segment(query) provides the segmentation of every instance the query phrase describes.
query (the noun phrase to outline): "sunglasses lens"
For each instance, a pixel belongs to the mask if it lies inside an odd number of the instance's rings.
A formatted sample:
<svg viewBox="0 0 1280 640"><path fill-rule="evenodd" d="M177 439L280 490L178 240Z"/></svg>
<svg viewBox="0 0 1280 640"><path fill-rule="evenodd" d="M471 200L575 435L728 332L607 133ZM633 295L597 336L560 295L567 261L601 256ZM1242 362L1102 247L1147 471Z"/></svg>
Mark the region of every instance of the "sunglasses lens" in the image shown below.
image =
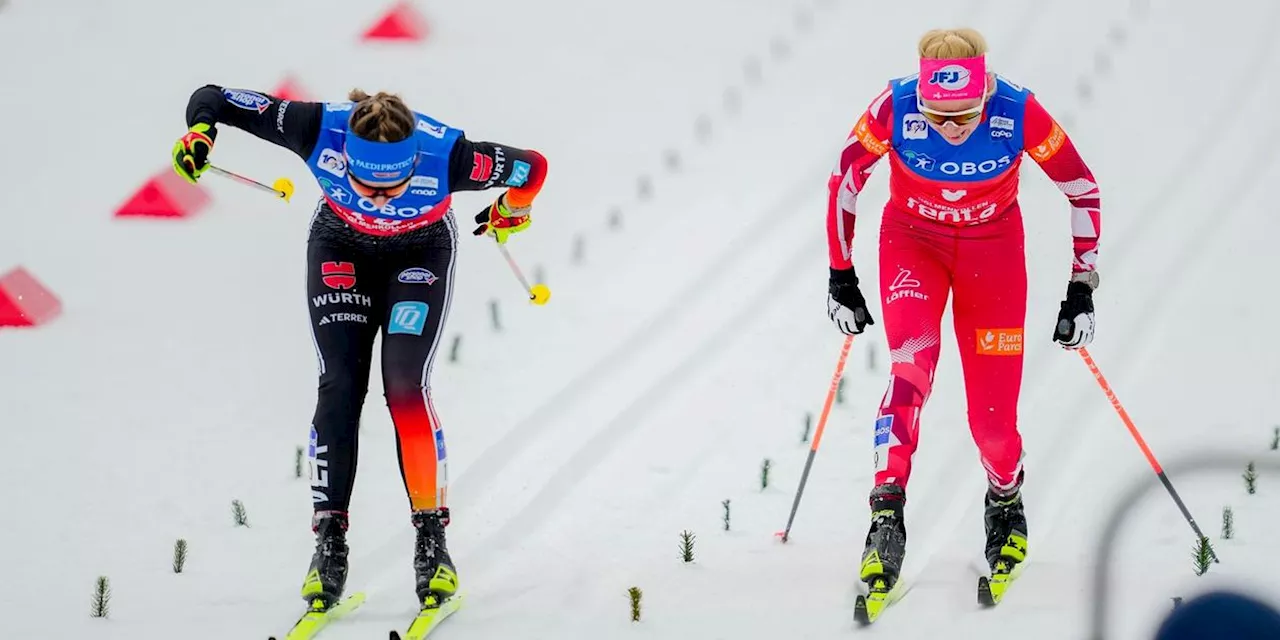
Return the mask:
<svg viewBox="0 0 1280 640"><path fill-rule="evenodd" d="M962 125L971 123L981 118L982 112L978 112L960 115L942 115L921 111L921 113L926 119L935 124L941 125L949 121Z"/></svg>
<svg viewBox="0 0 1280 640"><path fill-rule="evenodd" d="M352 178L350 182L353 189L358 195L364 198L372 198L378 196L385 196L389 198L396 198L404 194L407 190L410 182L407 180L393 187L372 187Z"/></svg>
<svg viewBox="0 0 1280 640"><path fill-rule="evenodd" d="M921 114L928 120L936 124L942 124L947 121L947 117L927 112L921 112Z"/></svg>

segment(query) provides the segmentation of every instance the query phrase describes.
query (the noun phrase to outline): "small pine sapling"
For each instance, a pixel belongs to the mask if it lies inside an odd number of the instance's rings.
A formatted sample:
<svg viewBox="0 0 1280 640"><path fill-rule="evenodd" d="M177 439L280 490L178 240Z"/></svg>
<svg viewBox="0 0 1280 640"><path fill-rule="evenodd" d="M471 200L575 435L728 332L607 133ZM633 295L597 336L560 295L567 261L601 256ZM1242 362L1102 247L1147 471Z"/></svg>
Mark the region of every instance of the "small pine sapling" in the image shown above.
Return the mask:
<svg viewBox="0 0 1280 640"><path fill-rule="evenodd" d="M187 557L188 546L186 539L178 539L175 543L173 553L173 560L172 565L174 573L182 573Z"/></svg>
<svg viewBox="0 0 1280 640"><path fill-rule="evenodd" d="M235 526L240 526L249 527L247 516L247 513L243 504L240 500L232 500L233 521Z"/></svg>
<svg viewBox="0 0 1280 640"><path fill-rule="evenodd" d="M633 586L628 589L628 593L630 604L630 617L632 622L639 622L641 618L641 612L642 598L643 594L640 588Z"/></svg>
<svg viewBox="0 0 1280 640"><path fill-rule="evenodd" d="M107 618L109 615L109 605L111 594L108 577L104 576L99 576L96 580L94 593L91 602L91 617L100 618Z"/></svg>
<svg viewBox="0 0 1280 640"><path fill-rule="evenodd" d="M1214 552L1209 538L1206 536L1200 538L1195 547L1193 553L1194 571L1197 576L1202 576L1208 571L1213 562Z"/></svg>
<svg viewBox="0 0 1280 640"><path fill-rule="evenodd" d="M694 545L696 537L692 532L685 530L680 533L680 556L683 562L688 563L694 562Z"/></svg>
<svg viewBox="0 0 1280 640"><path fill-rule="evenodd" d="M1232 539L1234 534L1233 510L1229 505L1223 507L1222 516L1222 539Z"/></svg>
<svg viewBox="0 0 1280 640"><path fill-rule="evenodd" d="M837 389L836 404L841 405L845 404L845 380L842 376L838 383Z"/></svg>
<svg viewBox="0 0 1280 640"><path fill-rule="evenodd" d="M1183 599L1181 596L1173 596L1171 598L1173 602L1173 608L1177 609L1177 607L1181 606Z"/></svg>
<svg viewBox="0 0 1280 640"><path fill-rule="evenodd" d="M726 499L722 501L723 511L723 523L724 531L730 531L730 500Z"/></svg>
<svg viewBox="0 0 1280 640"><path fill-rule="evenodd" d="M301 446L297 446L295 453L295 478L299 479L303 477L303 471L304 467L303 463L304 457L304 448Z"/></svg>
<svg viewBox="0 0 1280 640"><path fill-rule="evenodd" d="M808 412L805 414L804 427L802 434L802 443L808 443L809 441L813 418L812 413Z"/></svg>
<svg viewBox="0 0 1280 640"><path fill-rule="evenodd" d="M767 458L763 460L761 470L761 489L762 491L768 488L769 484L769 476L771 468L771 460Z"/></svg>
<svg viewBox="0 0 1280 640"><path fill-rule="evenodd" d="M1256 494L1256 483L1258 478L1254 462L1249 462L1247 466L1246 471L1243 475L1245 482L1247 493L1252 494Z"/></svg>
<svg viewBox="0 0 1280 640"><path fill-rule="evenodd" d="M1273 439L1271 443L1270 449L1274 451L1280 449L1280 426L1274 427Z"/></svg>

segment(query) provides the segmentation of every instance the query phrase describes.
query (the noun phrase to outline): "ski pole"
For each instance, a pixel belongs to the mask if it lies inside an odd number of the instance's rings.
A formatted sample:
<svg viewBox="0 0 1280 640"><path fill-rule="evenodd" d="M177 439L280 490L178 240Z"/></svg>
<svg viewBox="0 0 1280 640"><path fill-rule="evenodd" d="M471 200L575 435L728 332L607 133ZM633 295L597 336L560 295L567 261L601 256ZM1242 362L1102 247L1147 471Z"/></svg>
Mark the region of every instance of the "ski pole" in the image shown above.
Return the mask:
<svg viewBox="0 0 1280 640"><path fill-rule="evenodd" d="M211 163L208 168L215 173L247 185L270 193L288 202L294 192L294 185L289 179L283 177L278 179L270 186L262 183L255 180L221 168Z"/></svg>
<svg viewBox="0 0 1280 640"><path fill-rule="evenodd" d="M1132 436L1135 440L1153 470L1176 504L1196 535L1200 539L1205 537L1184 503L1172 485L1161 465L1157 460L1103 375L1086 348L1078 349L1080 355ZM1217 555L1213 554L1213 562L1219 562Z"/></svg>
<svg viewBox="0 0 1280 640"><path fill-rule="evenodd" d="M822 436L838 387L854 336L849 334L844 341L835 371L832 377L830 385L811 445L789 516L785 530L774 534L780 537L783 543L787 542L808 476L819 447Z"/></svg>
<svg viewBox="0 0 1280 640"><path fill-rule="evenodd" d="M550 295L550 290L545 284L537 284L530 286L520 269L504 245L495 241L495 245L506 260L512 271L523 287L533 303L539 305L544 305L548 302Z"/></svg>

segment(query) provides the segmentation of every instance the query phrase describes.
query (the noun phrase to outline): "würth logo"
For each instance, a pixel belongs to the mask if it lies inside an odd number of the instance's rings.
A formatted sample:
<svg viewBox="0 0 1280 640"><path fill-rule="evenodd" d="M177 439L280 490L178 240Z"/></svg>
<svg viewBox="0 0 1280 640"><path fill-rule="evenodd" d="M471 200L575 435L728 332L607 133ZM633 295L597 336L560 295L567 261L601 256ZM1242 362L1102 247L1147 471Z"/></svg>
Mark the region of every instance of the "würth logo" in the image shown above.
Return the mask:
<svg viewBox="0 0 1280 640"><path fill-rule="evenodd" d="M343 290L352 289L356 284L355 268L353 263L347 262L324 262L321 266L322 282L330 288Z"/></svg>
<svg viewBox="0 0 1280 640"><path fill-rule="evenodd" d="M481 152L475 152L473 159L473 167L470 176L471 180L477 182L483 181L489 178L493 168L493 158Z"/></svg>

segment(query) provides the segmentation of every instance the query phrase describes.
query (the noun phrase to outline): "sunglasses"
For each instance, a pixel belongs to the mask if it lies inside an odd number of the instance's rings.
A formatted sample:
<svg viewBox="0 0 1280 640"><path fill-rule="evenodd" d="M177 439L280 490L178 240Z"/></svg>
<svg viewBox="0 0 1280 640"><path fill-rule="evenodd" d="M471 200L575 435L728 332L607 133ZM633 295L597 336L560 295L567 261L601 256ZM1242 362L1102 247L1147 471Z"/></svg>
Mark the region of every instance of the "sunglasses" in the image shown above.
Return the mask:
<svg viewBox="0 0 1280 640"><path fill-rule="evenodd" d="M941 125L949 121L959 125L965 125L980 120L985 110L986 102L973 108L955 112L947 112L930 109L924 105L922 101L917 99L917 108L923 117L935 124Z"/></svg>
<svg viewBox="0 0 1280 640"><path fill-rule="evenodd" d="M354 191L360 196L367 199L372 199L379 196L385 197L389 199L394 199L403 195L408 189L411 178L407 178L401 182L391 186L384 186L376 187L362 182L349 174L348 177Z"/></svg>

